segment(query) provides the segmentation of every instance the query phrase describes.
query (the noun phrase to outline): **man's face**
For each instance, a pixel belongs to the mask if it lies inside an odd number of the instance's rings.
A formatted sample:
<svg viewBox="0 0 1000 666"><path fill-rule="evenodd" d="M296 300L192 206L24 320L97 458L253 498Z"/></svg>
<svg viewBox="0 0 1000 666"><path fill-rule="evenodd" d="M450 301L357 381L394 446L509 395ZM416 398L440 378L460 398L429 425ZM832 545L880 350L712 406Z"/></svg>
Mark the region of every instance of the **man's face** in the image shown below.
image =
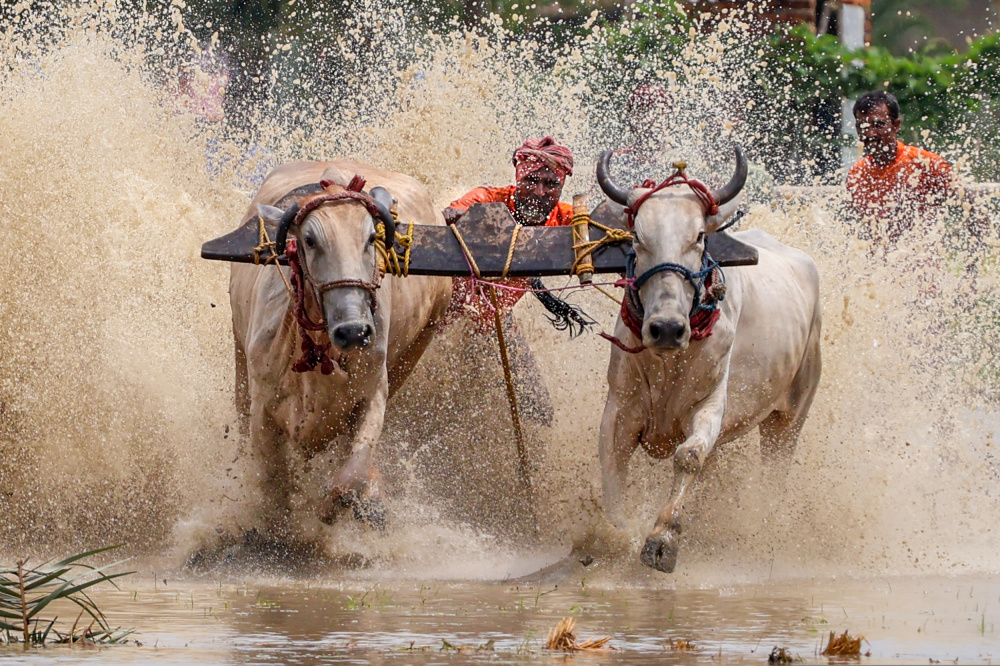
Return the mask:
<svg viewBox="0 0 1000 666"><path fill-rule="evenodd" d="M897 136L900 126L900 120L891 118L888 107L884 104L880 104L870 111L861 113L855 116L858 134L864 146L865 154L870 156L889 155L895 156Z"/></svg>
<svg viewBox="0 0 1000 666"><path fill-rule="evenodd" d="M517 181L514 195L515 209L522 224L533 225L543 225L558 201L564 183L550 167L541 167Z"/></svg>

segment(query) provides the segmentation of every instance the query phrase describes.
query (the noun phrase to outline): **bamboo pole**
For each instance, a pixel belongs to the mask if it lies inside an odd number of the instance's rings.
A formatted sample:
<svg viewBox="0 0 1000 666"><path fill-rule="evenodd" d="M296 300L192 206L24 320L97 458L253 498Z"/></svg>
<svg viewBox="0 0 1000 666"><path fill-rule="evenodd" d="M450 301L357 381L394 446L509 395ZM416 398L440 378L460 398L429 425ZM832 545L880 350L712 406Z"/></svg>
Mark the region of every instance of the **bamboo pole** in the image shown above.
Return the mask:
<svg viewBox="0 0 1000 666"><path fill-rule="evenodd" d="M574 210L572 227L573 235L573 244L578 247L590 243L590 220L586 194L578 194L573 196L573 206ZM591 253L581 254L577 249L575 259L576 265L588 267L592 270L583 270L577 269L577 275L580 285L589 284L593 282L592 257Z"/></svg>

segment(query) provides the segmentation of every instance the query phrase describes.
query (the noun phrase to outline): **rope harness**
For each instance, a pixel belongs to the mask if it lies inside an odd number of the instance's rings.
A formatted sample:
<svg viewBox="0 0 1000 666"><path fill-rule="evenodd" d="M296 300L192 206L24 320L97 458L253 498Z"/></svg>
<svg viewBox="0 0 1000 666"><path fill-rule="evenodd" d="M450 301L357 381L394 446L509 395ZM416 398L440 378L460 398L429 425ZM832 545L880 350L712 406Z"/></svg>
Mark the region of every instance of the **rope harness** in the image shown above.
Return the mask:
<svg viewBox="0 0 1000 666"><path fill-rule="evenodd" d="M346 279L317 282L310 273L304 254L300 254L296 238L288 239L285 251L291 270L291 280L279 269L279 273L292 300L295 318L300 332L302 356L292 365L295 372L307 372L319 367L323 375L331 375L337 366L329 355L333 343L318 344L309 333L326 331L328 324L322 300L323 293L338 288L361 288L369 293L369 305L373 315L378 308L377 291L385 274L401 277L408 277L411 252L414 240L414 222L409 222L406 235L395 232L395 242L386 247L386 230L372 196L362 191L366 180L356 175L347 187L336 191L326 191L335 183L321 180L323 192L304 199L292 223L298 225L321 205L349 201L362 204L375 221L376 230L375 247L378 256L371 280ZM711 336L714 326L721 314L718 305L724 299L726 291L724 275L718 263L711 258L706 248L702 254L700 271L693 271L682 265L671 262L659 263L636 277L634 249L626 254L626 277L611 284L625 289L620 312L623 323L640 341L639 345L630 347L616 337L603 332L599 334L627 353L639 353L646 348L641 342L644 310L639 294L641 288L651 277L663 272L677 273L691 284L695 292L689 316L692 340L699 341ZM686 164L678 161L675 173L660 183L647 180L640 187L649 189L624 211L629 229L633 229L639 208L654 194L669 187L687 185L697 197L707 215L716 215L719 209L714 197L704 184L685 175ZM600 247L632 240L633 232L623 229L609 227L589 219L589 215L574 214L573 225L588 224L605 232L603 238L573 244L575 259L571 269L572 274L592 273L595 266L587 259ZM483 278L475 259L456 225L448 225L462 249L473 280L481 291L484 286L540 294L593 286L613 300L618 301L596 283L554 289L513 287ZM269 238L263 219L259 219L258 245L253 250L255 264L279 264L276 243ZM522 224L513 228L501 280L508 276ZM320 310L320 321L314 321L309 315L306 304L307 286ZM398 224L397 212L394 205L390 212ZM394 249L397 243L403 249L402 256ZM733 225L735 219L718 231Z"/></svg>
<svg viewBox="0 0 1000 666"><path fill-rule="evenodd" d="M260 226L258 244L254 249L254 264L272 264L276 266L292 301L295 319L299 329L302 356L293 363L292 370L299 373L312 371L318 366L323 375L333 374L336 364L329 354L333 344L329 340L321 344L313 340L310 332L326 332L328 324L322 297L326 292L340 288L360 288L368 292L370 311L374 314L378 308L377 293L385 273L403 277L408 274L414 224L410 221L407 235L395 234L395 240L405 249L401 259L394 247L385 248L385 226L379 219L379 213L372 196L362 191L366 181L356 174L347 187L337 191L327 191L336 184L327 180L319 182L324 192L303 200L292 225L299 225L311 213L322 205L354 201L364 206L376 224L376 251L380 261L376 261L370 281L354 278L318 282L311 274L304 253L300 253L296 238L288 239L284 251L289 263L291 276L290 281L280 269L276 244L268 235L263 219L258 218ZM320 310L320 321L313 321L308 312L306 302L307 289ZM271 253L262 260L264 251ZM392 213L395 220L396 212L393 207Z"/></svg>
<svg viewBox="0 0 1000 666"><path fill-rule="evenodd" d="M708 254L707 245L702 254L700 271L693 271L683 265L672 262L663 262L648 269L639 275L635 275L636 256L634 249L627 252L625 278L614 283L625 290L620 313L623 322L632 334L641 341L636 347L630 347L616 337L603 332L599 334L627 353L636 354L647 348L641 343L644 309L639 294L641 287L651 278L659 273L670 272L678 274L691 284L695 292L689 316L691 340L700 341L711 336L715 324L721 315L718 304L725 299L726 289L724 275L718 263ZM677 162L675 173L658 184L650 180L645 181L640 187L649 189L636 200L625 212L629 228L634 230L635 218L640 207L655 193L672 186L686 185L695 193L707 216L718 214L718 205L711 193L704 184L697 180L688 178L684 173L685 163Z"/></svg>

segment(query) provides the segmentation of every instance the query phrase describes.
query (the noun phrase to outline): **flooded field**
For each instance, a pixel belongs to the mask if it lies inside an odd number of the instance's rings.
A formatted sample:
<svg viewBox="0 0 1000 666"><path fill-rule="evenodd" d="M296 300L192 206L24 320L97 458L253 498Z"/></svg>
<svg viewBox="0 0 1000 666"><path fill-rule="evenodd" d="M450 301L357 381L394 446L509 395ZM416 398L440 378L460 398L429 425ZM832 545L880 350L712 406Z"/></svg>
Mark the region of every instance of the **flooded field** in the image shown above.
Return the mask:
<svg viewBox="0 0 1000 666"><path fill-rule="evenodd" d="M644 589L633 585L609 587L584 578L557 585L528 586L505 582L404 582L389 580L265 580L209 582L157 577L155 587L150 573L125 584L120 592L99 592L94 599L109 609L111 622L126 621L139 632L131 645L92 649L51 647L24 655L19 646L0 648L3 663L55 662L80 663L320 664L325 663L428 664L451 663L590 663L765 664L774 647L783 647L799 663L837 663L820 654L831 630L864 637L861 658L846 663L995 663L1000 657L1000 579L976 577L942 577L810 580L725 587ZM611 636L611 650L568 654L543 649L547 633L562 617L576 617L578 639Z"/></svg>
<svg viewBox="0 0 1000 666"><path fill-rule="evenodd" d="M572 340L549 326L539 304L526 297L516 313L553 403L552 424L526 423L536 506L526 506L514 471L514 444L494 342L456 325L436 339L389 407L377 457L386 484L389 528L377 535L349 519L323 526L313 507L326 470L320 462L296 460L292 531L312 560L301 574L272 579L228 564L218 535L243 536L253 524L244 484L252 467L233 403L234 371L228 266L199 259L200 243L234 229L264 171L282 160L352 158L411 174L425 184L440 209L471 186L511 181L510 151L526 136L556 134L577 152L576 170L563 193L594 192L596 155L633 139L620 110L634 87L655 74L677 102L665 132L710 185L732 166L712 163L720 141L742 143L758 166L795 172L786 155L753 154L755 142L774 128L755 119L741 93L760 72L754 29L740 22L706 37L693 30L682 56L618 78L603 69L611 39L597 27L571 48L534 59L547 45L494 26L425 28L406 2L369 2L343 24L318 22L312 34L364 57L332 106L282 70L301 55L287 43L262 83L277 91L242 128L191 111L177 89L212 62L184 26L183 2L152 2L140 17L131 3L99 0L69 4L24 1L0 15L0 215L6 231L0 249L0 564L119 543L141 572L93 593L112 625L135 628L137 644L96 649L0 647L0 662L128 663L492 663L525 662L764 663L775 646L806 662L829 663L820 653L830 630L865 637L860 663L989 663L1000 658L999 460L996 455L1000 370L996 224L984 240L976 274L944 219L878 257L843 216L841 192L804 187L795 195L753 200L740 228L760 229L814 257L821 274L823 379L783 486L765 484L756 432L717 450L687 502L678 568L669 576L640 566L637 552L671 488L672 464L636 455L628 472L626 525L616 532L601 517L597 431L607 390L608 343L592 334ZM544 651L546 632L567 615L577 619L579 638L610 636L613 650L567 655ZM619 305L597 293L571 296L608 332ZM546 569L575 547L596 561ZM541 554L522 546L532 517L537 519ZM373 35L357 26L378 20L389 28ZM192 554L205 554L198 568L184 568Z"/></svg>

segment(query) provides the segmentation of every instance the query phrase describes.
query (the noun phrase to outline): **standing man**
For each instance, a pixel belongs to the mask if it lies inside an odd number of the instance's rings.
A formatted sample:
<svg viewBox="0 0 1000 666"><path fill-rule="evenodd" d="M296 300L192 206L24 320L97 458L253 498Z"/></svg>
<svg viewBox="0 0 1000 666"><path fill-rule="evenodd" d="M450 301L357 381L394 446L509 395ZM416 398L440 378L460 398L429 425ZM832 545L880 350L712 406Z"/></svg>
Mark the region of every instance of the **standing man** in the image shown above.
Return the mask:
<svg viewBox="0 0 1000 666"><path fill-rule="evenodd" d="M571 150L550 137L526 140L514 153L515 185L503 187L477 187L453 202L443 212L446 223L453 224L475 203L504 203L517 223L526 226L568 226L572 224L573 206L559 201L566 178L573 173L573 158ZM534 359L513 318L511 310L525 293L506 289L494 289L503 322L521 407L527 416L546 425L551 425L552 413L551 399ZM489 298L480 291L471 277L455 277L453 281L453 297L448 311L451 318L460 315L471 319L477 331L484 335L491 335L494 330L493 308ZM534 286L529 278L508 278L497 283L524 289ZM570 315L576 324L580 322Z"/></svg>
<svg viewBox="0 0 1000 666"><path fill-rule="evenodd" d="M912 229L916 220L938 210L956 191L951 165L941 157L928 151L898 141L897 136L901 125L898 102L893 95L880 89L862 95L852 107L859 135L864 147L864 156L848 171L847 186L851 205L857 213L871 221L886 220L886 246L893 247L902 235Z"/></svg>

